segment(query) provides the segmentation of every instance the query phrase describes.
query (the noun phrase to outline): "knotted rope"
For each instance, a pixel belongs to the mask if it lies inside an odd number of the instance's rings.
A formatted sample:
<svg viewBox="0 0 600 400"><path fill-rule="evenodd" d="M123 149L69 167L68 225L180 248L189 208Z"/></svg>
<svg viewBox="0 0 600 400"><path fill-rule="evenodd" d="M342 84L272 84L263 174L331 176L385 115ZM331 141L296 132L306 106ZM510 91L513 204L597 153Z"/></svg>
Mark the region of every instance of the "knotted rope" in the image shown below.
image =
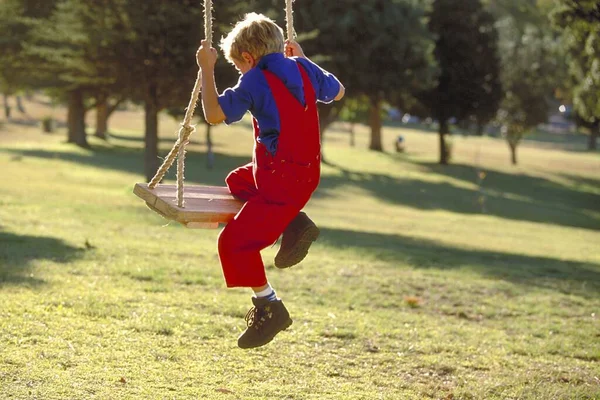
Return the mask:
<svg viewBox="0 0 600 400"><path fill-rule="evenodd" d="M177 168L177 205L184 208L184 178L186 147L189 138L195 130L195 126L190 125L200 94L202 83L202 78L201 69L199 69L190 100L186 109L186 113L180 127L178 134L178 139L158 170L148 185L150 189L154 189L162 180L176 158L178 159ZM204 0L204 13L205 39L209 47L212 47L212 0ZM295 36L293 24L293 11L292 4L294 0L286 0L286 20L287 36L289 40L293 40Z"/></svg>
<svg viewBox="0 0 600 400"><path fill-rule="evenodd" d="M202 77L201 70L199 69L190 100L186 109L186 113L178 134L178 139L149 184L149 189L154 189L159 182L164 178L164 176L173 163L176 157L178 159L177 168L177 205L184 208L184 175L186 147L190 135L195 131L195 127L190 124L193 117L200 93L202 84ZM212 0L204 0L204 7L205 38L209 47L212 45Z"/></svg>
<svg viewBox="0 0 600 400"><path fill-rule="evenodd" d="M293 11L292 4L294 0L286 0L286 18L287 36L288 40L293 40L294 38L293 16Z"/></svg>

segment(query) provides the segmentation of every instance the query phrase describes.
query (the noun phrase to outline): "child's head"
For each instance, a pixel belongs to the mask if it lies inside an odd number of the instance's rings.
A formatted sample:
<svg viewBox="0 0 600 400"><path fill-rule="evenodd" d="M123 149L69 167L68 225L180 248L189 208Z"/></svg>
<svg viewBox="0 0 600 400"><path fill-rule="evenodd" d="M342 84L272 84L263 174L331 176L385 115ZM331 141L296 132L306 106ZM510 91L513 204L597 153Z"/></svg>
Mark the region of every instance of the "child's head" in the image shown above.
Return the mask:
<svg viewBox="0 0 600 400"><path fill-rule="evenodd" d="M237 23L233 29L226 37L222 38L220 46L224 53L227 60L239 68L239 64L248 61L248 55L252 58L255 64L262 56L272 53L283 53L284 49L284 41L283 30L272 20L261 14L253 13L245 14L245 18Z"/></svg>

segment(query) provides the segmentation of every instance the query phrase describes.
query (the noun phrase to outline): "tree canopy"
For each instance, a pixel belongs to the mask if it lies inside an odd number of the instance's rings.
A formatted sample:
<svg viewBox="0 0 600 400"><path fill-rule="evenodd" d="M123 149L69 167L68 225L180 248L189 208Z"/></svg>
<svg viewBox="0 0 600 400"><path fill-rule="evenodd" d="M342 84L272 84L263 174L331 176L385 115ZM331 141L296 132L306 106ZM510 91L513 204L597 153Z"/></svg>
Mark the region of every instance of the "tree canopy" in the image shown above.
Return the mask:
<svg viewBox="0 0 600 400"><path fill-rule="evenodd" d="M440 71L436 87L424 96L424 101L429 107L433 117L439 121L440 149L440 164L446 164L449 158L448 149L444 136L449 133L448 122L451 118L461 121L466 121L472 118L484 124L494 117L502 96L502 87L500 81L500 63L497 47L498 37L493 16L484 8L480 0L435 0L429 18L429 29L436 37L434 54Z"/></svg>
<svg viewBox="0 0 600 400"><path fill-rule="evenodd" d="M37 86L43 86L44 82L40 80L39 68L43 68L39 59L30 58L26 50L28 45L33 42L33 34L35 27L52 14L56 6L56 0L4 0L0 5L0 54L0 89L6 93L12 93L24 87Z"/></svg>
<svg viewBox="0 0 600 400"><path fill-rule="evenodd" d="M589 148L596 149L596 139L599 134L598 127L600 120L600 3L594 0L558 0L559 5L552 14L554 24L562 31L566 46L569 53L569 71L573 80L573 104L576 112L581 119L589 124L592 130Z"/></svg>
<svg viewBox="0 0 600 400"><path fill-rule="evenodd" d="M561 45L569 50L570 75L574 85L567 85L577 112L588 126L598 127L600 116L599 4L592 0L556 0L559 5L553 14L554 23L564 34L560 41L549 26L547 15L554 5L553 0L435 0L424 2L413 0L304 0L295 4L294 21L299 40L308 56L338 77L345 84L349 108L368 111L360 114L371 127L370 149L382 151L382 116L387 105L439 121L440 163L448 163L449 155L446 139L452 121L465 125L476 124L481 132L484 126L495 118L505 126L507 132L524 132L547 118L549 98L563 76ZM5 0L0 3L0 88L7 95L27 88L51 90L54 96L68 105L69 141L86 146L85 111L94 105L97 110L97 136L104 135L111 110L124 99L144 106L146 155L145 174L149 180L158 164L158 112L168 110L171 115L182 115L197 75L194 55L202 36L202 0L101 0L92 2L81 0ZM256 11L265 13L284 25L284 2L280 0L249 0L214 5L214 45L245 12ZM220 90L235 83L237 72L220 57L217 64L217 85ZM323 127L343 107L344 103L323 109Z"/></svg>
<svg viewBox="0 0 600 400"><path fill-rule="evenodd" d="M322 65L337 75L344 84L349 97L364 96L370 103L370 123L372 131L370 149L382 151L381 134L381 110L384 100L401 106L403 100L430 84L434 72L431 53L432 47L431 37L424 22L425 10L419 2L407 0L351 0L344 2L338 2L327 0L305 0L296 12L296 29L300 32L309 33L309 38L301 42L307 54L324 55L317 60L322 61ZM331 18L315 18L315 15L327 15Z"/></svg>
<svg viewBox="0 0 600 400"><path fill-rule="evenodd" d="M511 151L511 162L517 165L517 148L523 137L538 125L547 121L554 101L555 93L564 85L565 73L562 45L551 25L548 16L552 4L545 0L501 0L490 6L498 21L500 44L499 48L502 61L502 80L505 92L497 118L498 123Z"/></svg>

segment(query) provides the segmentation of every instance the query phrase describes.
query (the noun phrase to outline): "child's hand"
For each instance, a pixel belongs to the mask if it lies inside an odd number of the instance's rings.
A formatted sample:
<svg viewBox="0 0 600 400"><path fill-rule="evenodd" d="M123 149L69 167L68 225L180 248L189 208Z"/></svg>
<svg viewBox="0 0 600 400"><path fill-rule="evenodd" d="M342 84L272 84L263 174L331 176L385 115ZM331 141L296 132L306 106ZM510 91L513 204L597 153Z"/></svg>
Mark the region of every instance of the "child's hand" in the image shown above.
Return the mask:
<svg viewBox="0 0 600 400"><path fill-rule="evenodd" d="M207 40L202 40L201 45L196 54L198 66L203 69L210 68L214 67L217 59L217 50L214 48L208 46Z"/></svg>
<svg viewBox="0 0 600 400"><path fill-rule="evenodd" d="M305 56L301 47L296 41L290 40L286 40L285 43L285 53L286 57L290 57L297 56L295 57L305 58Z"/></svg>

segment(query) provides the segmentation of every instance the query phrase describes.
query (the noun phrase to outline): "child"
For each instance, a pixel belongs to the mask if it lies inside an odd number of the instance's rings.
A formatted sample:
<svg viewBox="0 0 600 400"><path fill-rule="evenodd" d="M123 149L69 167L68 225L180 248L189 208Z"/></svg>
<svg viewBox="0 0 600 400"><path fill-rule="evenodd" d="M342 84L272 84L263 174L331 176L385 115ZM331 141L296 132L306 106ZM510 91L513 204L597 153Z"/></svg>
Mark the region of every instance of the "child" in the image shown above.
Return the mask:
<svg viewBox="0 0 600 400"><path fill-rule="evenodd" d="M267 280L260 251L271 245L283 234L281 249L274 260L278 268L289 267L299 262L305 257L312 242L317 238L319 231L312 221L301 211L318 185L320 177L320 136L316 101L329 102L343 98L344 89L335 76L323 70L305 57L300 46L292 40L284 43L283 30L266 16L253 13L246 15L221 42L221 47L228 61L242 73L237 85L218 96L213 73L218 53L204 41L196 56L202 72L202 102L206 121L211 124L238 122L248 110L253 117L255 143L252 162L233 171L225 179L231 193L246 203L232 221L228 223L219 236L218 249L225 280L228 287L251 287L255 295L252 299L253 305L246 317L248 327L237 340L240 348L255 348L269 343L277 333L288 328L292 323L289 313Z"/></svg>

